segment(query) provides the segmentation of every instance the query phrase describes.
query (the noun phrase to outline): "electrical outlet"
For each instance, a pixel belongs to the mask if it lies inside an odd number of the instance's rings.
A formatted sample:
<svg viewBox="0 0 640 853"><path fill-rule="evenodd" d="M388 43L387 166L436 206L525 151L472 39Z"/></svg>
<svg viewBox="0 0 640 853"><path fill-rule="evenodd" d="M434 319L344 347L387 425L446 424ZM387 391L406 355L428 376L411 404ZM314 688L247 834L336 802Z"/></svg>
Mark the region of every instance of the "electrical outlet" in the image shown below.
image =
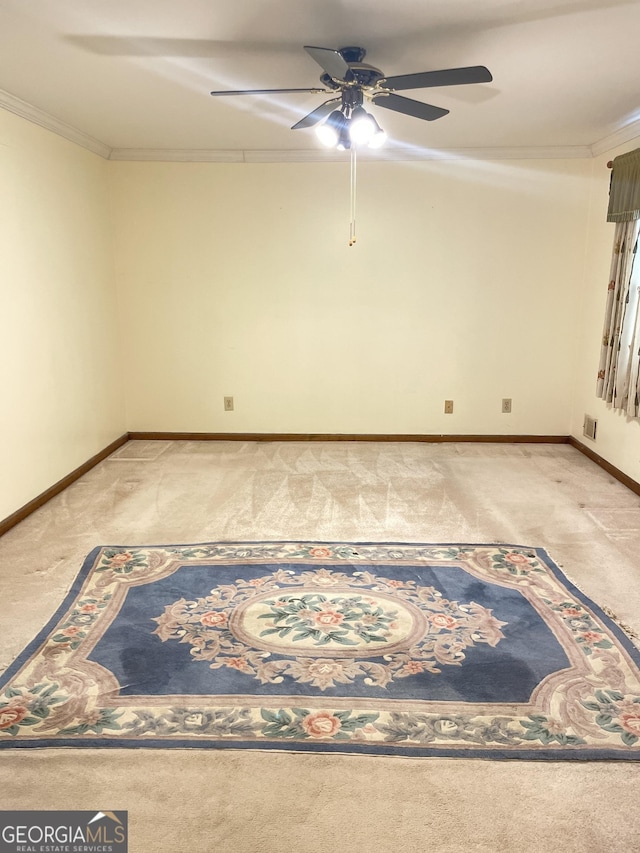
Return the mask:
<svg viewBox="0 0 640 853"><path fill-rule="evenodd" d="M502 413L512 413L512 398L502 398Z"/></svg>
<svg viewBox="0 0 640 853"><path fill-rule="evenodd" d="M224 396L224 411L234 411L234 400L233 396Z"/></svg>
<svg viewBox="0 0 640 853"><path fill-rule="evenodd" d="M447 414L452 414L453 412L454 403L453 400L445 400L444 407L444 413Z"/></svg>

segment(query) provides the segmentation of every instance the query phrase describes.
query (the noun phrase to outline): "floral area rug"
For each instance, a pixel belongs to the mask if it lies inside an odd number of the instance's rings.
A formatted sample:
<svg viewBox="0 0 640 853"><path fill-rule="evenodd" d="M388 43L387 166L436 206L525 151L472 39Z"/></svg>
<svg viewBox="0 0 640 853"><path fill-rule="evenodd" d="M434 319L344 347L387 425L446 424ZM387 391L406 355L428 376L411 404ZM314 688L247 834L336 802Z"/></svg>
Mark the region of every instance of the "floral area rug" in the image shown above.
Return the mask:
<svg viewBox="0 0 640 853"><path fill-rule="evenodd" d="M0 680L0 747L213 747L428 756L551 759L640 759L640 654L604 612L579 592L542 549L497 545L335 544L271 542L130 548L100 547L91 552L61 609Z"/></svg>

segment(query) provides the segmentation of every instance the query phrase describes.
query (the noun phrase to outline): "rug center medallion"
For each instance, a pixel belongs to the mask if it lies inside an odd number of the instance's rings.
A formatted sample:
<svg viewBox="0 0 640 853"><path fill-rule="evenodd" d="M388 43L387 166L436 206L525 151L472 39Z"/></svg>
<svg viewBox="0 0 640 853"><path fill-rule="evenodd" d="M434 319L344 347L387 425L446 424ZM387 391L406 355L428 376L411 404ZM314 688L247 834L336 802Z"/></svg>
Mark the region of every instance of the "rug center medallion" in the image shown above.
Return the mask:
<svg viewBox="0 0 640 853"><path fill-rule="evenodd" d="M329 651L335 657L359 658L364 654L388 654L403 646L408 647L419 641L428 629L427 620L419 609L407 602L403 603L378 592L366 596L355 595L347 588L326 595L310 588L303 588L294 594L286 593L275 597L270 593L260 596L237 608L230 620L230 630L240 640L253 647L278 654L299 652L312 657L325 657Z"/></svg>
<svg viewBox="0 0 640 853"><path fill-rule="evenodd" d="M228 668L253 677L265 684L279 684L286 678L324 690L362 678L365 684L384 688L396 679L440 673L442 665L460 666L465 659L465 650L478 644L497 645L504 637L501 628L505 625L486 608L474 602L460 603L446 599L437 588L383 577L367 572L342 573L323 568L313 571L279 570L271 574L214 588L209 595L192 601L181 599L165 607L154 632L164 642L172 640L190 644L194 661L207 661L211 669Z"/></svg>

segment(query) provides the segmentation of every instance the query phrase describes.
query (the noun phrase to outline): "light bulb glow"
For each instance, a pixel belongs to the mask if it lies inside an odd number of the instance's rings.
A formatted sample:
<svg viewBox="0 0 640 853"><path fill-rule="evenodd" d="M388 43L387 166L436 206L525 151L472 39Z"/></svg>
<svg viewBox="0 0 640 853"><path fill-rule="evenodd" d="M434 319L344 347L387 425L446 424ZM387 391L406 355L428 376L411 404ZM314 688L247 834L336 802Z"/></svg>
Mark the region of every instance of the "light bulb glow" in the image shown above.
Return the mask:
<svg viewBox="0 0 640 853"><path fill-rule="evenodd" d="M336 147L338 143L346 121L345 117L340 110L334 110L329 116L326 121L318 126L315 131L316 135L322 144L328 147Z"/></svg>
<svg viewBox="0 0 640 853"><path fill-rule="evenodd" d="M352 142L357 145L369 143L376 130L376 123L372 116L367 113L362 107L357 107L353 112L349 130L349 134Z"/></svg>
<svg viewBox="0 0 640 853"><path fill-rule="evenodd" d="M378 127L371 138L368 143L368 147L374 149L380 148L386 142L387 136L386 132L381 128Z"/></svg>
<svg viewBox="0 0 640 853"><path fill-rule="evenodd" d="M338 141L339 136L338 132L334 126L324 123L316 128L315 133L320 142L327 147L335 147Z"/></svg>

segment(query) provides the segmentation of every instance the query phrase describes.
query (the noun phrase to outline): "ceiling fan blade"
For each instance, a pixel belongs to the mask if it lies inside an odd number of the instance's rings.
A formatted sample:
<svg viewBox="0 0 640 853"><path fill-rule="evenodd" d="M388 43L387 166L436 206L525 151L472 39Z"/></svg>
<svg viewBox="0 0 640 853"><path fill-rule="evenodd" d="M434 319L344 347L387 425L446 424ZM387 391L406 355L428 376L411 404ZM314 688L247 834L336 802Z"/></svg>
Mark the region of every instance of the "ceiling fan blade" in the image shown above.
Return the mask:
<svg viewBox="0 0 640 853"><path fill-rule="evenodd" d="M292 126L292 130L310 127L319 122L330 114L334 110L334 105L340 102L342 98L332 98L325 102Z"/></svg>
<svg viewBox="0 0 640 853"><path fill-rule="evenodd" d="M449 110L390 93L378 93L371 98L377 106L425 120L430 121L440 118L449 113Z"/></svg>
<svg viewBox="0 0 640 853"><path fill-rule="evenodd" d="M484 66L464 67L387 77L380 82L381 86L395 90L400 90L468 84L491 82L493 78L491 72Z"/></svg>
<svg viewBox="0 0 640 853"><path fill-rule="evenodd" d="M353 79L353 74L348 64L341 54L336 50L321 47L309 46L304 46L304 48L309 54L333 79L345 82L351 82Z"/></svg>
<svg viewBox="0 0 640 853"><path fill-rule="evenodd" d="M258 95L272 94L295 93L307 93L320 94L329 93L333 90L320 88L292 88L270 89L234 90L229 90L215 91L209 92L213 96Z"/></svg>

